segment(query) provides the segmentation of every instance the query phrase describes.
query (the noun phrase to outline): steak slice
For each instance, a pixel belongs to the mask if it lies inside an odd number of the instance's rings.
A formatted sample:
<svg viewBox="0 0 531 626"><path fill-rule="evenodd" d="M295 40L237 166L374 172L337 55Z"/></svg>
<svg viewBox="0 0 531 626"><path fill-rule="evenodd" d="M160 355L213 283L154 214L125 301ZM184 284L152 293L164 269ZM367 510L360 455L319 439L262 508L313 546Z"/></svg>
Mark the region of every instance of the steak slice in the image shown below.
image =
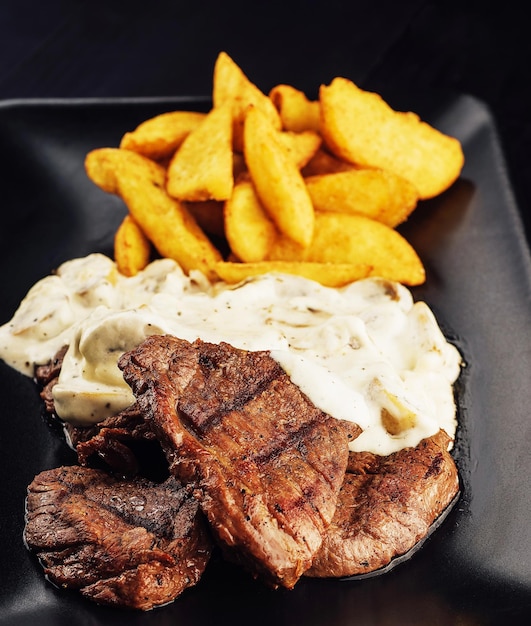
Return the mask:
<svg viewBox="0 0 531 626"><path fill-rule="evenodd" d="M103 464L103 469L109 469L112 473L130 477L140 474L150 477L158 477L167 475L167 464L163 458L162 451L154 433L150 429L149 425L135 403L117 414L91 426L81 427L66 424L64 428L65 434L70 444L76 451L79 463L85 466Z"/></svg>
<svg viewBox="0 0 531 626"><path fill-rule="evenodd" d="M198 340L192 343L170 336L150 336L137 348L122 356L119 363L144 415L153 422L152 426L166 452L171 471L181 480L194 486L196 495L226 558L238 563L271 586L291 588L310 565L334 513L348 458L348 443L361 432L357 425L337 420L317 409L292 381L269 353L264 351L253 352L237 349L225 343L211 344Z"/></svg>
<svg viewBox="0 0 531 626"><path fill-rule="evenodd" d="M89 426L76 426L62 420L56 415L53 394L53 388L58 381L63 362L68 346L63 346L48 363L36 366L34 372L35 381L41 386L40 396L43 401L46 413L61 424L67 443L76 451L79 463L86 467L94 461L114 473L130 477L140 474L159 477L164 474L160 448L154 434L149 430L149 425L135 404L99 422Z"/></svg>
<svg viewBox="0 0 531 626"><path fill-rule="evenodd" d="M119 480L100 470L76 466L65 466L39 473L28 487L24 536L27 546L36 553L49 579L58 586L78 590L85 596L99 603L146 610L173 600L188 587L197 583L209 560L211 552L211 540L203 517L196 502L174 476L161 485L144 479Z"/></svg>
<svg viewBox="0 0 531 626"><path fill-rule="evenodd" d="M414 448L407 448L385 457L366 452L349 454L349 463L338 501L334 517L311 567L304 575L313 577L343 577L368 573L388 565L395 556L403 555L428 533L430 526L449 505L459 491L458 473L454 461L447 448L451 438L442 430L434 436L423 440Z"/></svg>
<svg viewBox="0 0 531 626"><path fill-rule="evenodd" d="M68 349L68 344L62 347L48 363L41 365L37 365L34 370L34 377L36 382L42 387L40 396L44 403L46 411L53 416L55 409L52 391L53 387L57 383L65 355Z"/></svg>

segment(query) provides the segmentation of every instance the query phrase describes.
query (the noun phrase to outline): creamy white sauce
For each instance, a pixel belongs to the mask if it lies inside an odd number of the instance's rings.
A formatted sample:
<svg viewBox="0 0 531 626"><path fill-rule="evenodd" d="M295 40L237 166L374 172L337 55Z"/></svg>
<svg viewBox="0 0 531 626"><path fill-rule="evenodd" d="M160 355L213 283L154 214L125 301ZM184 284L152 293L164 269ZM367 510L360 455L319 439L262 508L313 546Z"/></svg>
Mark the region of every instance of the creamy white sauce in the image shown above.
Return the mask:
<svg viewBox="0 0 531 626"><path fill-rule="evenodd" d="M197 338L211 342L225 341L236 347L251 350L268 350L316 406L336 417L359 423L364 432L350 445L353 450L365 450L384 455L419 442L442 428L454 438L457 419L452 385L459 375L462 360L457 349L445 339L429 307L423 302L414 302L409 290L397 283L372 278L359 281L337 290L300 277L284 275L264 275L235 286L209 283L200 272L187 277L176 263L168 259L154 261L142 273L128 278L118 273L113 261L100 253L63 263L55 275L42 279L28 293L11 320L0 327L0 357L12 367L32 377L35 364L47 363L64 344L69 346L57 385L53 389L57 413L63 420L82 425L94 423L130 405L134 399L117 366L118 356L139 344L147 335L168 333L191 341Z"/></svg>

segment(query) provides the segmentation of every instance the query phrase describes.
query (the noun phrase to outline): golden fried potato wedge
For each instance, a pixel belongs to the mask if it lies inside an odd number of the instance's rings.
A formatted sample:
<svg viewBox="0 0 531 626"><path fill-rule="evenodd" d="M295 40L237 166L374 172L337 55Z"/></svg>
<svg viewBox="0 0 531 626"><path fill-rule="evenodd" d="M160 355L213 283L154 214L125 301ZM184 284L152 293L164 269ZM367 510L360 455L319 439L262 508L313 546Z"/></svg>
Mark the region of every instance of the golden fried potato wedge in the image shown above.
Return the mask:
<svg viewBox="0 0 531 626"><path fill-rule="evenodd" d="M418 193L414 185L405 179L388 171L368 169L355 169L350 171L313 176L305 179L306 184L315 210L322 211L334 211L344 213L361 214L381 222L391 227L395 227L406 220L417 205Z"/></svg>
<svg viewBox="0 0 531 626"><path fill-rule="evenodd" d="M177 199L190 201L225 200L231 196L233 184L232 131L232 111L229 103L211 110L198 127L187 136L172 158L168 166L166 186L169 195Z"/></svg>
<svg viewBox="0 0 531 626"><path fill-rule="evenodd" d="M268 273L291 274L296 275L310 279L329 287L341 287L354 281L368 277L371 273L372 267L365 264L343 264L311 262L268 261L251 263L221 262L216 264L215 269L222 280L230 284L238 283L246 279Z"/></svg>
<svg viewBox="0 0 531 626"><path fill-rule="evenodd" d="M247 262L255 262L264 260L277 236L277 230L261 204L256 194L252 183L248 180L242 180L235 184L231 198L225 202L224 212L225 235L233 253L241 260Z"/></svg>
<svg viewBox="0 0 531 626"><path fill-rule="evenodd" d="M425 280L425 269L418 255L406 239L395 230L377 221L364 216L338 213L316 212L314 236L310 245L304 249L285 237L278 238L271 249L267 260L302 261L359 265L367 265L372 267L370 275L395 280L409 286L422 284Z"/></svg>
<svg viewBox="0 0 531 626"><path fill-rule="evenodd" d="M359 169L356 165L340 159L333 155L321 144L320 148L315 153L310 160L301 170L304 177L348 171Z"/></svg>
<svg viewBox="0 0 531 626"><path fill-rule="evenodd" d="M221 254L213 245L183 203L169 196L165 188L166 171L162 166L147 158L134 152L117 148L101 148L89 152L85 161L86 171L92 173L91 178L97 185L99 181L105 184L100 187L106 191L111 190L122 198L132 216L162 257L171 258L178 262L186 273L194 269L202 271L207 277L215 279L217 275L213 269L216 262L222 260Z"/></svg>
<svg viewBox="0 0 531 626"><path fill-rule="evenodd" d="M213 81L213 104L215 108L230 100L232 104L233 128L233 149L241 153L243 149L243 128L247 110L251 106L261 110L275 129L281 130L281 123L279 113L269 97L265 94L253 83L249 79L242 70L226 52L222 51L217 57L214 68Z"/></svg>
<svg viewBox="0 0 531 626"><path fill-rule="evenodd" d="M118 194L118 181L115 170L117 160L116 148L99 148L88 153L85 158L84 165L85 171L89 179L105 192L112 194ZM120 159L123 154L120 153ZM128 158L125 155L124 159Z"/></svg>
<svg viewBox="0 0 531 626"><path fill-rule="evenodd" d="M308 99L305 93L290 85L284 84L278 84L269 91L269 96L279 113L283 129L288 131L299 132L310 130L317 132L320 130L320 102Z"/></svg>
<svg viewBox="0 0 531 626"><path fill-rule="evenodd" d="M309 130L299 132L285 131L278 132L278 136L280 140L284 145L298 168L301 169L307 165L319 148L322 142L322 137L316 131Z"/></svg>
<svg viewBox="0 0 531 626"><path fill-rule="evenodd" d="M411 112L396 112L377 94L360 89L350 80L338 76L328 85L322 85L320 89L321 115L321 132L329 149L341 158L358 165L392 171L414 184L421 199L430 198L444 191L457 179L463 166L464 158L461 144L456 138L443 134Z"/></svg>
<svg viewBox="0 0 531 626"><path fill-rule="evenodd" d="M191 111L170 111L155 116L144 121L132 131L125 133L120 142L120 148L131 150L154 160L163 160L169 158L181 144L188 134L196 128L202 121L206 114L201 112Z"/></svg>
<svg viewBox="0 0 531 626"><path fill-rule="evenodd" d="M244 129L244 155L250 175L261 203L280 231L295 242L303 246L308 245L312 239L314 226L314 209L307 188L296 164L286 148L278 138L278 132L272 125L262 111L253 107L247 113Z"/></svg>
<svg viewBox="0 0 531 626"><path fill-rule="evenodd" d="M115 234L114 241L114 258L118 269L124 276L133 276L146 267L150 261L151 255L151 243L137 223L131 215L127 214L122 221Z"/></svg>

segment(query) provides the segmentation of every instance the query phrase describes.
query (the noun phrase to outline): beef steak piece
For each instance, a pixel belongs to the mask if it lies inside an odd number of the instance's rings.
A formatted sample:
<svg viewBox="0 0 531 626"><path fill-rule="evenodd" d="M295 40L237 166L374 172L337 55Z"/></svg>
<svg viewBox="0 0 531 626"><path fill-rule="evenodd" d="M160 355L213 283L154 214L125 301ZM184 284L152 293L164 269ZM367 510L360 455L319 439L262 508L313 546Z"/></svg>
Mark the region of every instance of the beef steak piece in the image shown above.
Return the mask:
<svg viewBox="0 0 531 626"><path fill-rule="evenodd" d="M152 427L167 454L170 470L181 480L194 486L196 495L226 558L238 563L271 586L291 588L310 565L334 513L348 458L348 443L361 432L357 425L334 419L314 406L266 351L253 352L237 349L225 343L211 344L198 340L192 343L170 336L151 336L135 349L121 357L119 365L145 417L152 422Z"/></svg>
<svg viewBox="0 0 531 626"><path fill-rule="evenodd" d="M167 464L155 435L150 429L149 425L135 403L117 414L91 426L82 427L65 424L64 429L65 434L70 444L75 450L80 464L86 466L101 466L115 474L130 477L140 474L152 478L159 478L167 476Z"/></svg>
<svg viewBox="0 0 531 626"><path fill-rule="evenodd" d="M160 447L143 416L135 404L95 424L87 426L77 426L61 420L56 415L53 394L53 388L58 381L63 362L68 346L63 346L48 363L36 366L34 372L35 381L41 386L40 396L43 401L46 414L60 422L68 444L76 451L79 463L84 466L100 465L114 473L130 477L140 474L158 478L164 475L166 469L161 461Z"/></svg>
<svg viewBox="0 0 531 626"><path fill-rule="evenodd" d="M61 348L49 362L45 364L35 366L34 371L34 377L36 382L42 387L40 396L44 403L46 411L53 416L55 409L52 391L53 387L57 383L65 355L68 349L68 344Z"/></svg>
<svg viewBox="0 0 531 626"><path fill-rule="evenodd" d="M430 526L447 507L459 491L459 481L455 463L447 448L450 440L447 434L442 430L434 436L423 440L414 448L407 448L385 457L366 452L358 453L351 452L344 482L341 489L334 517L311 567L304 575L314 577L342 577L363 574L374 571L389 564L394 557L404 554L428 533Z"/></svg>
<svg viewBox="0 0 531 626"><path fill-rule="evenodd" d="M211 552L211 539L203 516L196 501L173 476L160 485L144 479L119 480L100 470L76 466L65 466L39 473L28 487L24 536L28 548L36 553L49 579L58 586L78 590L85 596L99 603L146 610L173 600L187 588L197 583L209 560Z"/></svg>

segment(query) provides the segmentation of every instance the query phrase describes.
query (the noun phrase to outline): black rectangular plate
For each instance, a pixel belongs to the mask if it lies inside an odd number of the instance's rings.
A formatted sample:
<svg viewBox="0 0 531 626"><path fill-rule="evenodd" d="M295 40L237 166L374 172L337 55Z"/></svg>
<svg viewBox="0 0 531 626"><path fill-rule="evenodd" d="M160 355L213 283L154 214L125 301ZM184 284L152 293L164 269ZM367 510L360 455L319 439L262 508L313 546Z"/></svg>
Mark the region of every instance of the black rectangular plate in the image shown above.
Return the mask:
<svg viewBox="0 0 531 626"><path fill-rule="evenodd" d="M363 580L301 580L293 591L268 589L230 565L213 561L198 585L167 606L144 614L99 607L74 593L58 590L46 581L36 560L27 552L22 539L26 487L37 472L76 461L59 433L45 422L34 383L0 363L0 392L2 411L0 422L0 563L0 624L11 626L33 624L158 624L288 624L340 626L351 624L525 624L531 615L531 541L528 522L531 510L531 268L528 250L492 116L482 102L464 95L425 94L418 98L387 98L397 108L409 108L441 130L461 139L467 160L460 180L440 198L421 203L402 231L418 251L427 268L427 283L413 292L432 307L446 334L461 348L467 364L458 386L460 425L455 453L462 481L461 498L440 527L413 557L384 575ZM83 165L85 154L92 148L117 145L123 133L152 115L174 109L208 110L208 99L173 98L169 99L4 102L0 106L1 183L0 270L1 281L0 324L8 320L31 285L65 260L97 251L112 254L113 233L126 211L121 201L100 191L86 177Z"/></svg>

